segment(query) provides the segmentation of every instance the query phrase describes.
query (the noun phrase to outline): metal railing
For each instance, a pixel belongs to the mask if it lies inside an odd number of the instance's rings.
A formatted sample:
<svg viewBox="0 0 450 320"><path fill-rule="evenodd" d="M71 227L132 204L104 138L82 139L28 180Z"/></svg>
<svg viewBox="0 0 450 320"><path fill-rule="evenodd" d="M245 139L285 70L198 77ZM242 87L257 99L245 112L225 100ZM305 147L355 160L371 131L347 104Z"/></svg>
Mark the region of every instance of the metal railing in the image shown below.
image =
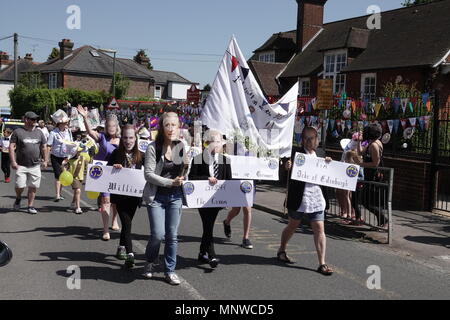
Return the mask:
<svg viewBox="0 0 450 320"><path fill-rule="evenodd" d="M357 219L353 220L354 224L368 226L375 230L382 232L387 232L387 243L392 244L393 221L392 218L392 201L394 168L380 168L375 169L380 178L375 181L362 181L358 182L358 186L355 192L351 192L352 215L354 214ZM328 188L328 201L329 207L327 211L328 216L336 217L340 217L341 207L339 201L344 191Z"/></svg>

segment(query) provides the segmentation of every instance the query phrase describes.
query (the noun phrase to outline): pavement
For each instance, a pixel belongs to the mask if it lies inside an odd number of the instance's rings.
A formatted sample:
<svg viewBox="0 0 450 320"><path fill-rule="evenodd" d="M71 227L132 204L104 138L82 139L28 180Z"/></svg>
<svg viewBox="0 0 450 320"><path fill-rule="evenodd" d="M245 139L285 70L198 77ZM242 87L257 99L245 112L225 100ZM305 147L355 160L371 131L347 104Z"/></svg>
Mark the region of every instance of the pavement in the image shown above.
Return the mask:
<svg viewBox="0 0 450 320"><path fill-rule="evenodd" d="M118 245L119 233L113 231L111 240L107 242L101 241L101 217L95 210L95 201L87 199L84 191L82 195L84 215L76 215L69 210L71 190L64 187L64 202L53 203L53 175L48 171L43 173L43 180L35 204L39 211L38 215L28 215L24 209L18 212L11 209L14 199L13 184L6 184L0 179L0 238L12 248L14 256L10 264L0 269L0 300L32 299L70 300L264 300L341 299L345 300L440 299L450 299L450 261L442 259L442 264L431 263L413 250L408 250L409 256L388 246L365 239L331 221L326 223L327 243L327 262L336 272L330 277L324 277L316 272L318 265L311 229L304 224L297 230L288 245L288 253L297 262L290 266L275 260L281 233L287 223L286 219L259 209L265 207L280 210L276 205L283 202L285 196L271 187L258 186L256 205L253 211L251 234L254 249L248 250L240 247L243 232L241 215L232 224L232 239L224 237L222 222L226 218L227 210L222 210L216 223L215 231L216 251L220 260L219 268L213 269L197 261L202 229L197 210L184 210L179 232L179 242L176 273L182 278L182 285L173 287L164 282L162 272L150 281L141 276L145 262L143 253L150 233L146 208L139 209L133 222L133 243L136 256L136 268L129 270L123 269L123 262L114 257ZM444 238L420 229L437 230L438 221L425 225L415 214L403 218L397 218L409 231L413 225L416 233L409 232L409 238L402 240L412 244L428 246L437 252L432 255L441 255L441 249L449 250L437 241L431 241L423 236ZM374 288L367 285L373 275L373 265L380 269L380 287ZM74 288L73 272L80 276L80 288Z"/></svg>

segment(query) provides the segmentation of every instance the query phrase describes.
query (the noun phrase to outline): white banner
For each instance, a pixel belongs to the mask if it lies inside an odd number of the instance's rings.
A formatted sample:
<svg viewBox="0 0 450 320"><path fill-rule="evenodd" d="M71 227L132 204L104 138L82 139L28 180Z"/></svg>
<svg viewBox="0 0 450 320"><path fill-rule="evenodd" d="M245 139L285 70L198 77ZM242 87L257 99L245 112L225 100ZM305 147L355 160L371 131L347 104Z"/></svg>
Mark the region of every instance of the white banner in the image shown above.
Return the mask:
<svg viewBox="0 0 450 320"><path fill-rule="evenodd" d="M207 208L218 207L222 208L229 207L253 207L254 188L253 181L247 180L236 180L218 181L217 185L212 185L206 180L199 180L197 181L187 181L183 183L183 190L186 200L187 208Z"/></svg>
<svg viewBox="0 0 450 320"><path fill-rule="evenodd" d="M325 159L312 156L301 153L296 153L295 160L293 164L292 174L291 179L301 181L324 186L340 189L355 191L356 189L360 167L357 165L336 161L332 161L329 163L325 162Z"/></svg>
<svg viewBox="0 0 450 320"><path fill-rule="evenodd" d="M278 157L289 157L291 153L295 114L297 109L298 81L287 94L275 104L269 104L250 69L234 37L233 37L225 54L216 77L206 101L202 114L202 123L212 129L218 129L228 136L238 136L249 137L252 144L266 150L270 150Z"/></svg>
<svg viewBox="0 0 450 320"><path fill-rule="evenodd" d="M262 158L243 156L233 156L229 155L231 162L232 179L240 179L263 180L268 180L279 181L279 160L276 158Z"/></svg>
<svg viewBox="0 0 450 320"><path fill-rule="evenodd" d="M125 195L135 197L142 197L144 188L146 183L143 171L141 170L124 168L122 169L115 169L111 166L91 165L88 166L85 189L87 191Z"/></svg>

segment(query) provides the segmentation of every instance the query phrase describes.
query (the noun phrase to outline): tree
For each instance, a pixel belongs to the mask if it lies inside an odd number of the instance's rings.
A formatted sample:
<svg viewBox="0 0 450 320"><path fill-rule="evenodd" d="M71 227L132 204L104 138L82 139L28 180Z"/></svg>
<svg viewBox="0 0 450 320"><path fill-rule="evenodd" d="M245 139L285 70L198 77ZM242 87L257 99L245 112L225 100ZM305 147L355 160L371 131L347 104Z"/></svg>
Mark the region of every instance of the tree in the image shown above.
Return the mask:
<svg viewBox="0 0 450 320"><path fill-rule="evenodd" d="M442 1L440 0L405 0L405 2L401 4L405 7L408 7L418 5L425 4L433 2Z"/></svg>
<svg viewBox="0 0 450 320"><path fill-rule="evenodd" d="M141 64L145 63L146 67L150 70L153 70L153 67L150 61L150 59L147 55L144 49L140 49L139 51L138 49L136 56L133 57L133 60L138 63Z"/></svg>
<svg viewBox="0 0 450 320"><path fill-rule="evenodd" d="M49 61L60 56L60 52L58 48L54 47L52 50L51 54L48 57L47 61Z"/></svg>
<svg viewBox="0 0 450 320"><path fill-rule="evenodd" d="M40 89L45 88L47 87L40 73L38 72L27 72L20 75L18 82L19 86L22 86L28 89Z"/></svg>
<svg viewBox="0 0 450 320"><path fill-rule="evenodd" d="M130 80L120 73L116 73L115 76L115 96L118 100L119 99L125 98L128 92L128 90L130 86Z"/></svg>
<svg viewBox="0 0 450 320"><path fill-rule="evenodd" d="M203 91L211 91L211 87L210 84L206 84L203 89Z"/></svg>

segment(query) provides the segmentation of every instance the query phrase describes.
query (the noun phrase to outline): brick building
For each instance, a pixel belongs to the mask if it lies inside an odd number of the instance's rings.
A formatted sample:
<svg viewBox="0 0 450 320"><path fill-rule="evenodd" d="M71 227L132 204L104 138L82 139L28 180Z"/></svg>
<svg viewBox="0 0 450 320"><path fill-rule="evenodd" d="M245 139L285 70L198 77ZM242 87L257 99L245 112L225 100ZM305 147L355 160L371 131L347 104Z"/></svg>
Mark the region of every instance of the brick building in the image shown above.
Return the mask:
<svg viewBox="0 0 450 320"><path fill-rule="evenodd" d="M446 103L450 108L450 20L448 16L450 9L450 0L442 0L427 4L381 12L381 29L368 29L367 22L370 16L365 16L327 23L323 23L326 0L297 0L298 8L297 29L272 35L264 45L256 50L254 55L250 60L262 60L268 63L287 63L282 71L277 74L274 79L282 96L295 82L300 81L299 96L316 97L318 79L328 78L333 80L334 95L345 93L350 97L372 101L383 95L383 88L387 82L414 85L421 92L430 92L439 88L440 96L436 98L444 108ZM441 189L443 173L436 181L432 172L431 155L425 155L421 158L404 157L398 153L385 154L385 166L395 168L393 207L397 208L421 210L430 209L432 193L434 183ZM449 121L449 113L439 111L441 121ZM327 151L337 158L341 155L339 150L331 148ZM271 73L269 68L255 72L264 77ZM280 54L280 43L283 43L285 54Z"/></svg>

